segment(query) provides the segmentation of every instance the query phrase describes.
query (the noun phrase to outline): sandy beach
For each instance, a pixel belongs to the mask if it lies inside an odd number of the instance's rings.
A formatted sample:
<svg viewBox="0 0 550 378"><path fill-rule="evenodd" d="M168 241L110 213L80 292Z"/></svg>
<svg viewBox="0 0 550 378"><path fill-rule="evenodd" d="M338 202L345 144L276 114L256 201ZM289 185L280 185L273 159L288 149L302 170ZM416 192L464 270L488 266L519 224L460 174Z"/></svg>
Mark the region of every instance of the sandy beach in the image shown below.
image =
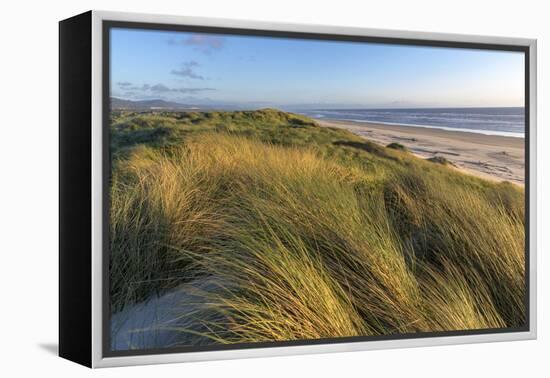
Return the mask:
<svg viewBox="0 0 550 378"><path fill-rule="evenodd" d="M525 160L524 139L520 138L453 131L420 127L388 125L348 121L324 121L317 120L318 124L322 126L346 129L369 140L385 145L394 142L404 145L413 153L422 158L428 158L436 156L442 156L455 165L457 169L486 179L498 181L509 181L520 185L524 184L525 169L524 158Z"/></svg>

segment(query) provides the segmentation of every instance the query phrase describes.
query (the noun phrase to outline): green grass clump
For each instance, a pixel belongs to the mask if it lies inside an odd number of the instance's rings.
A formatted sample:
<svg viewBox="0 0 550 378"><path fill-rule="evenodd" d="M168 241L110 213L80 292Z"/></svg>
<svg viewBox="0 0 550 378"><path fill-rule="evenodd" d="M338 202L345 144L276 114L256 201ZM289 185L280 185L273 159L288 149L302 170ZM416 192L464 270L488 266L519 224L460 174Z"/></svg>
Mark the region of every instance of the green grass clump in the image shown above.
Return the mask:
<svg viewBox="0 0 550 378"><path fill-rule="evenodd" d="M389 148L402 151L407 151L407 148L403 145L399 143L395 142L393 142L389 144L385 147Z"/></svg>
<svg viewBox="0 0 550 378"><path fill-rule="evenodd" d="M433 163L434 163L446 166L447 165L452 165L452 164L449 160L442 156L436 156L426 159L427 160Z"/></svg>
<svg viewBox="0 0 550 378"><path fill-rule="evenodd" d="M418 158L404 151L388 149L341 130L322 128L307 118L273 110L253 112L178 113L162 115L121 114L113 123L114 134L121 132L116 125L144 123L143 130L160 116L172 120L155 126L174 130L167 138L116 146L113 168L111 198L111 302L113 311L183 284L196 289L193 309L184 303L173 311L193 325L180 329L186 343L199 344L267 341L521 326L525 321L524 294L524 190L511 184L494 184Z"/></svg>

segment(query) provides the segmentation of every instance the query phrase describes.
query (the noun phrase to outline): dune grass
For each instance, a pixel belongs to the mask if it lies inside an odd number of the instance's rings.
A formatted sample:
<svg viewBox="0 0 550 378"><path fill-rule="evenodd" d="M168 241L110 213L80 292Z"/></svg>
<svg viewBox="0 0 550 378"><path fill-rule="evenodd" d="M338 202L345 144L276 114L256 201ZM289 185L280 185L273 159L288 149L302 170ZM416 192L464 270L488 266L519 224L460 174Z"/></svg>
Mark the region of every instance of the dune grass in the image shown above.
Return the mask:
<svg viewBox="0 0 550 378"><path fill-rule="evenodd" d="M180 330L188 343L234 343L433 331L517 327L524 325L524 189L505 183L491 183L418 158L406 152L379 146L344 131L321 128L306 118L272 110L248 112L158 115L122 114L113 121L114 151L111 198L111 294L112 312L183 283L192 288L207 280L215 284L197 291L201 306L190 311L181 303L180 315L196 325ZM152 132L144 143L143 131L160 127L170 130L160 137Z"/></svg>
<svg viewBox="0 0 550 378"><path fill-rule="evenodd" d="M407 151L407 148L403 145L401 143L393 142L391 143L390 143L385 147L403 151Z"/></svg>

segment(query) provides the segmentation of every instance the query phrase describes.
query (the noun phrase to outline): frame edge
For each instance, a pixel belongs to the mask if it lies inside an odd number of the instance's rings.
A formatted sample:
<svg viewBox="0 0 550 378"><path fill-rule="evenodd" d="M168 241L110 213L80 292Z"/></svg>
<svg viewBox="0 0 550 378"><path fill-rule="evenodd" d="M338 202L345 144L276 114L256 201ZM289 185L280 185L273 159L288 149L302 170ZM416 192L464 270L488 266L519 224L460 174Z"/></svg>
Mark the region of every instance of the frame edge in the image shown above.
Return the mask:
<svg viewBox="0 0 550 378"><path fill-rule="evenodd" d="M536 273L537 227L537 168L536 112L537 106L536 85L537 71L537 40L530 38L511 38L505 37L438 33L398 30L388 30L308 24L297 24L196 17L175 16L103 11L92 11L92 186L92 270L92 321L93 325L92 367L112 367L134 365L186 362L293 355L374 350L408 347L419 347L524 340L533 340L537 338ZM102 207L101 168L103 163L101 158L102 128L102 46L102 21L120 21L219 27L258 30L280 31L395 38L407 38L449 42L516 45L527 48L529 56L529 168L530 172L529 203L529 331L508 333L436 337L417 339L371 341L337 344L307 345L200 352L174 353L117 357L103 357L102 348L103 343L102 330L102 299L103 289L101 280L102 274Z"/></svg>

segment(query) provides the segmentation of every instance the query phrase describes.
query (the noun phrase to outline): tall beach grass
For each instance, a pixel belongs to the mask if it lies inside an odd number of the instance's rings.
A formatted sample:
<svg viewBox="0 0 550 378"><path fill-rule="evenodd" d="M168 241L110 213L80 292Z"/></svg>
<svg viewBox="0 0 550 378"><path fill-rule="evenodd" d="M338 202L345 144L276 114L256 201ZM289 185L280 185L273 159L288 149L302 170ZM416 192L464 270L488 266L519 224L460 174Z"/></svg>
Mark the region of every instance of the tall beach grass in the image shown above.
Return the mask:
<svg viewBox="0 0 550 378"><path fill-rule="evenodd" d="M457 172L452 168L419 159L404 151L384 148L343 134L326 135L314 125L284 121L289 129L280 128L281 134L294 137L272 140L270 131L233 126L208 128L199 133L181 132L185 139L160 148L156 145L139 144L114 161L111 194L111 303L113 312L177 286L195 287L201 304L190 311L184 302L176 311L194 325L179 329L187 343L200 344L270 341L434 331L519 327L525 323L524 294L524 190L511 184L494 184Z"/></svg>

